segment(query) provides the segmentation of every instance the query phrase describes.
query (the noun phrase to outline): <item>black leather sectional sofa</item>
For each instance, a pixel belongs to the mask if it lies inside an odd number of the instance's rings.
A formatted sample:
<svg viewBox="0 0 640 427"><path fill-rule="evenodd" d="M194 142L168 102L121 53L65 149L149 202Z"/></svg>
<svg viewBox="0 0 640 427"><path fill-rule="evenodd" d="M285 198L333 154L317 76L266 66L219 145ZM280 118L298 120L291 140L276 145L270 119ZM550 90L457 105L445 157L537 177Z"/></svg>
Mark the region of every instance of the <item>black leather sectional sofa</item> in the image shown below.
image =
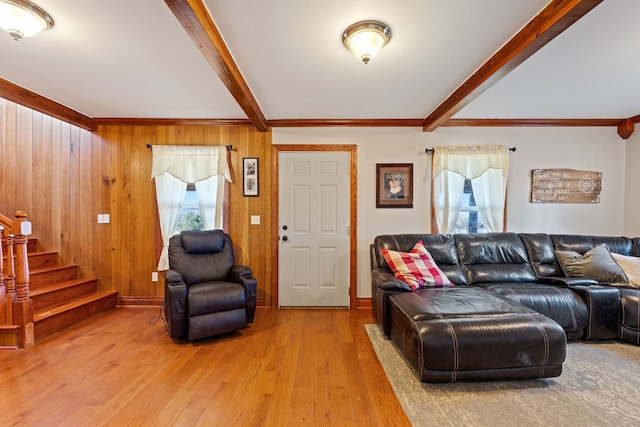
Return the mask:
<svg viewBox="0 0 640 427"><path fill-rule="evenodd" d="M612 253L640 257L640 238L536 234L492 233L451 235L429 234L378 235L371 246L373 312L385 334L392 339L425 382L551 377L561 375L568 340L589 340L618 339L640 345L640 289L615 286L580 277L566 277L556 258L556 250L571 251L584 254L604 242ZM412 292L407 284L395 277L381 252L385 249L408 253L421 240L438 266L455 286L442 288L424 287Z"/></svg>

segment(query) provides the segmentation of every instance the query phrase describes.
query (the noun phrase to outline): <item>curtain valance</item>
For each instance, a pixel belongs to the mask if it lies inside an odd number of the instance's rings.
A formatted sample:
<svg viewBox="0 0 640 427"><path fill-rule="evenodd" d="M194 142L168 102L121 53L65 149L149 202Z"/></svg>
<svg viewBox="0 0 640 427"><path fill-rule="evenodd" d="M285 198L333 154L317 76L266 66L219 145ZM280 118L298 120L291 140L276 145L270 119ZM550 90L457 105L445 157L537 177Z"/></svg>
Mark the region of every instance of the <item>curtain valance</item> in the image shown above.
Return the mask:
<svg viewBox="0 0 640 427"><path fill-rule="evenodd" d="M161 175L167 173L186 183L193 183L204 180L213 176L218 175L223 176L227 181L231 182L230 170L227 159L227 148L224 146L184 146L162 145L154 145L153 144L152 179Z"/></svg>
<svg viewBox="0 0 640 427"><path fill-rule="evenodd" d="M500 169L504 178L508 178L509 166L509 148L497 145L495 146L459 146L435 147L433 159L433 168L432 173L433 177L439 176L442 171L447 170L457 173L468 179L473 179L480 176L490 169Z"/></svg>

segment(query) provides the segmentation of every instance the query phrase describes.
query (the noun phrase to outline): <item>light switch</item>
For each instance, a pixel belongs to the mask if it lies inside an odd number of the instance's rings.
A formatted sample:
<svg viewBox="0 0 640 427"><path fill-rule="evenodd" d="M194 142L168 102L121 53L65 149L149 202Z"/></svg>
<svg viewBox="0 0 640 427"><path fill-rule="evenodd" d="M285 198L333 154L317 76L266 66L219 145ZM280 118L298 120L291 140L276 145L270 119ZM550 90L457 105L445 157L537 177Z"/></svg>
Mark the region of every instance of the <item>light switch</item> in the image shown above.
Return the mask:
<svg viewBox="0 0 640 427"><path fill-rule="evenodd" d="M158 280L158 272L152 272L152 280L153 282L157 282Z"/></svg>
<svg viewBox="0 0 640 427"><path fill-rule="evenodd" d="M260 223L260 216L258 215L252 215L251 218L251 224L254 225L259 225Z"/></svg>

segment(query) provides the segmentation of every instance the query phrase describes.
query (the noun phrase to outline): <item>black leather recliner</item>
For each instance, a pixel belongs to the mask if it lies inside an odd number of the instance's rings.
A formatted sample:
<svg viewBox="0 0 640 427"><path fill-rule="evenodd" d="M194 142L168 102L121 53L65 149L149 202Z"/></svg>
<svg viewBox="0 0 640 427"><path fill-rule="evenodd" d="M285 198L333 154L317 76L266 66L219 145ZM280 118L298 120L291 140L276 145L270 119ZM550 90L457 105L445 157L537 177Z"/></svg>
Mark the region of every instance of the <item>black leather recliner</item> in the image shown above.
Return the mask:
<svg viewBox="0 0 640 427"><path fill-rule="evenodd" d="M213 336L230 332L243 328L253 321L256 308L256 294L257 282L250 267L235 264L232 242L229 236L221 230L208 231L183 231L170 239L169 250L169 263L170 267L165 276L165 307L169 333L172 338L186 337L191 340Z"/></svg>

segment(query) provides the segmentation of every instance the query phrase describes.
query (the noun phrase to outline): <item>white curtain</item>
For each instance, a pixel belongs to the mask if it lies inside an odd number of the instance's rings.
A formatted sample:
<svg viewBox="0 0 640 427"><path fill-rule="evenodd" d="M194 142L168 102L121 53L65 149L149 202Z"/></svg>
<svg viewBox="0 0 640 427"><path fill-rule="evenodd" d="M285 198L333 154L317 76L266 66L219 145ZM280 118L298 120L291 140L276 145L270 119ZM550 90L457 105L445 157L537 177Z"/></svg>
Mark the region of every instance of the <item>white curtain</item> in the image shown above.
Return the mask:
<svg viewBox="0 0 640 427"><path fill-rule="evenodd" d="M187 183L180 180L168 173L163 174L155 177L156 191L161 232L163 243L163 247L158 265L158 271L164 271L169 269L168 254L168 250L169 240L173 233L180 213L182 209L186 192Z"/></svg>
<svg viewBox="0 0 640 427"><path fill-rule="evenodd" d="M509 168L509 149L502 146L464 146L460 147L436 147L434 151L432 173L434 187L432 197L433 208L439 233L452 233L455 228L461 205L465 179L471 180L475 199L478 209L487 223L489 231L504 231L504 209L506 197L506 187Z"/></svg>
<svg viewBox="0 0 640 427"><path fill-rule="evenodd" d="M453 171L444 170L437 176L433 178L434 206L434 211L439 232L444 234L448 233L452 233L455 229L463 199L465 177Z"/></svg>
<svg viewBox="0 0 640 427"><path fill-rule="evenodd" d="M198 199L199 209L205 230L222 229L223 209L224 179L217 176L213 176L209 178L195 183L196 193Z"/></svg>
<svg viewBox="0 0 640 427"><path fill-rule="evenodd" d="M169 269L168 254L169 240L175 229L178 217L182 209L188 183L195 183L202 217L206 228L221 228L222 222L222 203L224 180L231 182L230 170L227 159L227 148L223 146L183 146L153 145L152 172L151 176L156 182L156 192L161 231L163 242L163 248L158 265L158 270L163 271Z"/></svg>
<svg viewBox="0 0 640 427"><path fill-rule="evenodd" d="M504 231L504 211L506 192L507 178L502 174L502 170L498 169L488 169L485 173L471 180L474 197L479 211L482 216L486 221L488 230L493 231Z"/></svg>
<svg viewBox="0 0 640 427"><path fill-rule="evenodd" d="M227 150L225 146L183 146L153 145L152 179L166 172L183 181L189 183L193 183L204 180L212 176L217 175L223 176L227 181L231 182L230 171L227 160Z"/></svg>

